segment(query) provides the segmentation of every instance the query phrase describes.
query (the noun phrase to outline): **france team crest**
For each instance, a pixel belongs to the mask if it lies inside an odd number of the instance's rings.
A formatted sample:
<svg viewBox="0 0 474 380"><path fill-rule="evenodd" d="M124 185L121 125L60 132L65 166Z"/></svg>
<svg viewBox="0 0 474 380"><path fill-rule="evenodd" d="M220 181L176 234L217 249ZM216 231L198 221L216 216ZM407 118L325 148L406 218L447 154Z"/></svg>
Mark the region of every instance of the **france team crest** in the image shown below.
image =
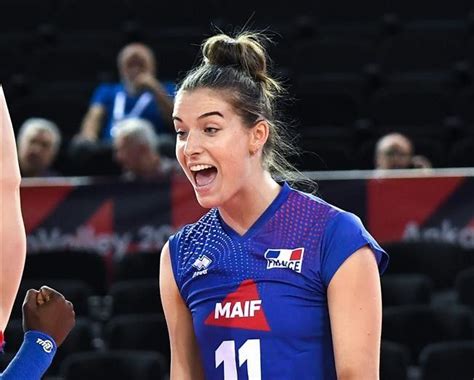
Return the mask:
<svg viewBox="0 0 474 380"><path fill-rule="evenodd" d="M299 273L301 273L302 264L304 251L304 248L298 248L296 249L269 249L265 252L264 256L267 261L267 269L283 268L287 268Z"/></svg>

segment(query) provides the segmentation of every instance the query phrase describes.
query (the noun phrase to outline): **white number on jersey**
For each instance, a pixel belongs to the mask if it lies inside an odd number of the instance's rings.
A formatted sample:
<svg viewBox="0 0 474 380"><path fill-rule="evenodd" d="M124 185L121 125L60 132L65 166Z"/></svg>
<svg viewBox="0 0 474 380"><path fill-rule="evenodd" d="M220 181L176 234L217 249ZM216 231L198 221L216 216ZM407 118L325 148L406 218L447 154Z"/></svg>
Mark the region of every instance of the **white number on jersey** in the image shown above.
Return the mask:
<svg viewBox="0 0 474 380"><path fill-rule="evenodd" d="M248 378L252 380L261 380L261 369L260 346L260 339L249 339L238 349L239 367L247 361ZM215 352L215 367L218 368L223 362L224 372L224 380L238 380L235 347L235 341L230 340L228 341L223 341Z"/></svg>

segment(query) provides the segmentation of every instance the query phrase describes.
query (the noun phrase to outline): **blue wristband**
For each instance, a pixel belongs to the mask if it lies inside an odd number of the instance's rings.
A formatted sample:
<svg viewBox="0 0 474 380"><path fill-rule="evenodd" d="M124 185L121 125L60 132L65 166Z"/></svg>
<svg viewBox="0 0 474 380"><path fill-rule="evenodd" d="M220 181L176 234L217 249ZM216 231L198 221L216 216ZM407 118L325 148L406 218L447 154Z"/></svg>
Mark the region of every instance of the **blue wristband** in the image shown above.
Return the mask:
<svg viewBox="0 0 474 380"><path fill-rule="evenodd" d="M12 380L16 379L31 380L39 380L49 367L50 366L57 349L55 341L48 335L38 331L30 330L25 333L23 343L18 352L1 376L1 380Z"/></svg>

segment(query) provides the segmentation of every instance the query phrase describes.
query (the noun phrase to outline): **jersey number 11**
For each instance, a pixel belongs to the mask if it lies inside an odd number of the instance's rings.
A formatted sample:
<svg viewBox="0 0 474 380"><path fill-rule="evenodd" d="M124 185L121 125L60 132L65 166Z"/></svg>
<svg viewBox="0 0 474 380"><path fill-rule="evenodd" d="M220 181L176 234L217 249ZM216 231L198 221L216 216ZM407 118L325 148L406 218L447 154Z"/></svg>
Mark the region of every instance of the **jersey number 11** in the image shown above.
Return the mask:
<svg viewBox="0 0 474 380"><path fill-rule="evenodd" d="M248 339L238 350L238 357L239 367L247 362L248 379L257 380L261 380L260 339ZM223 362L224 372L224 380L238 380L236 358L235 341L231 340L222 342L215 352L215 367L218 368Z"/></svg>

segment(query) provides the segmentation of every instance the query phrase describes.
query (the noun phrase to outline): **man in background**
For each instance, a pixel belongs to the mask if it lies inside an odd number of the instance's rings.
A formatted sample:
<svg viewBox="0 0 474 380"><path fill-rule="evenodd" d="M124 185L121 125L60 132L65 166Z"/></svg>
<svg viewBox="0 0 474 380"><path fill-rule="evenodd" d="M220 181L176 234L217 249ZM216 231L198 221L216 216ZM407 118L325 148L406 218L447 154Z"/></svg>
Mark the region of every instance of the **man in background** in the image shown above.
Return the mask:
<svg viewBox="0 0 474 380"><path fill-rule="evenodd" d="M414 150L413 143L405 136L399 133L390 133L380 138L376 144L375 153L375 165L376 169L399 169L422 168L431 168L432 166L430 162L426 157L418 155L414 155Z"/></svg>
<svg viewBox="0 0 474 380"><path fill-rule="evenodd" d="M26 120L20 128L17 139L18 141L18 158L22 177L47 177L59 175L51 167L58 153L61 143L61 134L56 124L49 120L41 118L31 118Z"/></svg>
<svg viewBox="0 0 474 380"><path fill-rule="evenodd" d="M116 159L123 171L123 177L128 180L150 181L163 179L172 174L180 171L177 161L160 155L159 150L159 138L150 122L143 119L135 118L137 119L126 119L116 124L113 136L113 145Z"/></svg>
<svg viewBox="0 0 474 380"><path fill-rule="evenodd" d="M117 60L119 74L121 79L121 83L103 84L99 85L94 93L88 110L84 118L79 135L75 138L76 142L84 141L95 142L110 142L112 138L112 133L117 123L127 118L142 118L148 120L159 134L172 131L172 121L171 117L173 106L174 84L160 82L156 76L156 61L152 50L144 44L138 43L133 43L125 46L119 53Z"/></svg>

